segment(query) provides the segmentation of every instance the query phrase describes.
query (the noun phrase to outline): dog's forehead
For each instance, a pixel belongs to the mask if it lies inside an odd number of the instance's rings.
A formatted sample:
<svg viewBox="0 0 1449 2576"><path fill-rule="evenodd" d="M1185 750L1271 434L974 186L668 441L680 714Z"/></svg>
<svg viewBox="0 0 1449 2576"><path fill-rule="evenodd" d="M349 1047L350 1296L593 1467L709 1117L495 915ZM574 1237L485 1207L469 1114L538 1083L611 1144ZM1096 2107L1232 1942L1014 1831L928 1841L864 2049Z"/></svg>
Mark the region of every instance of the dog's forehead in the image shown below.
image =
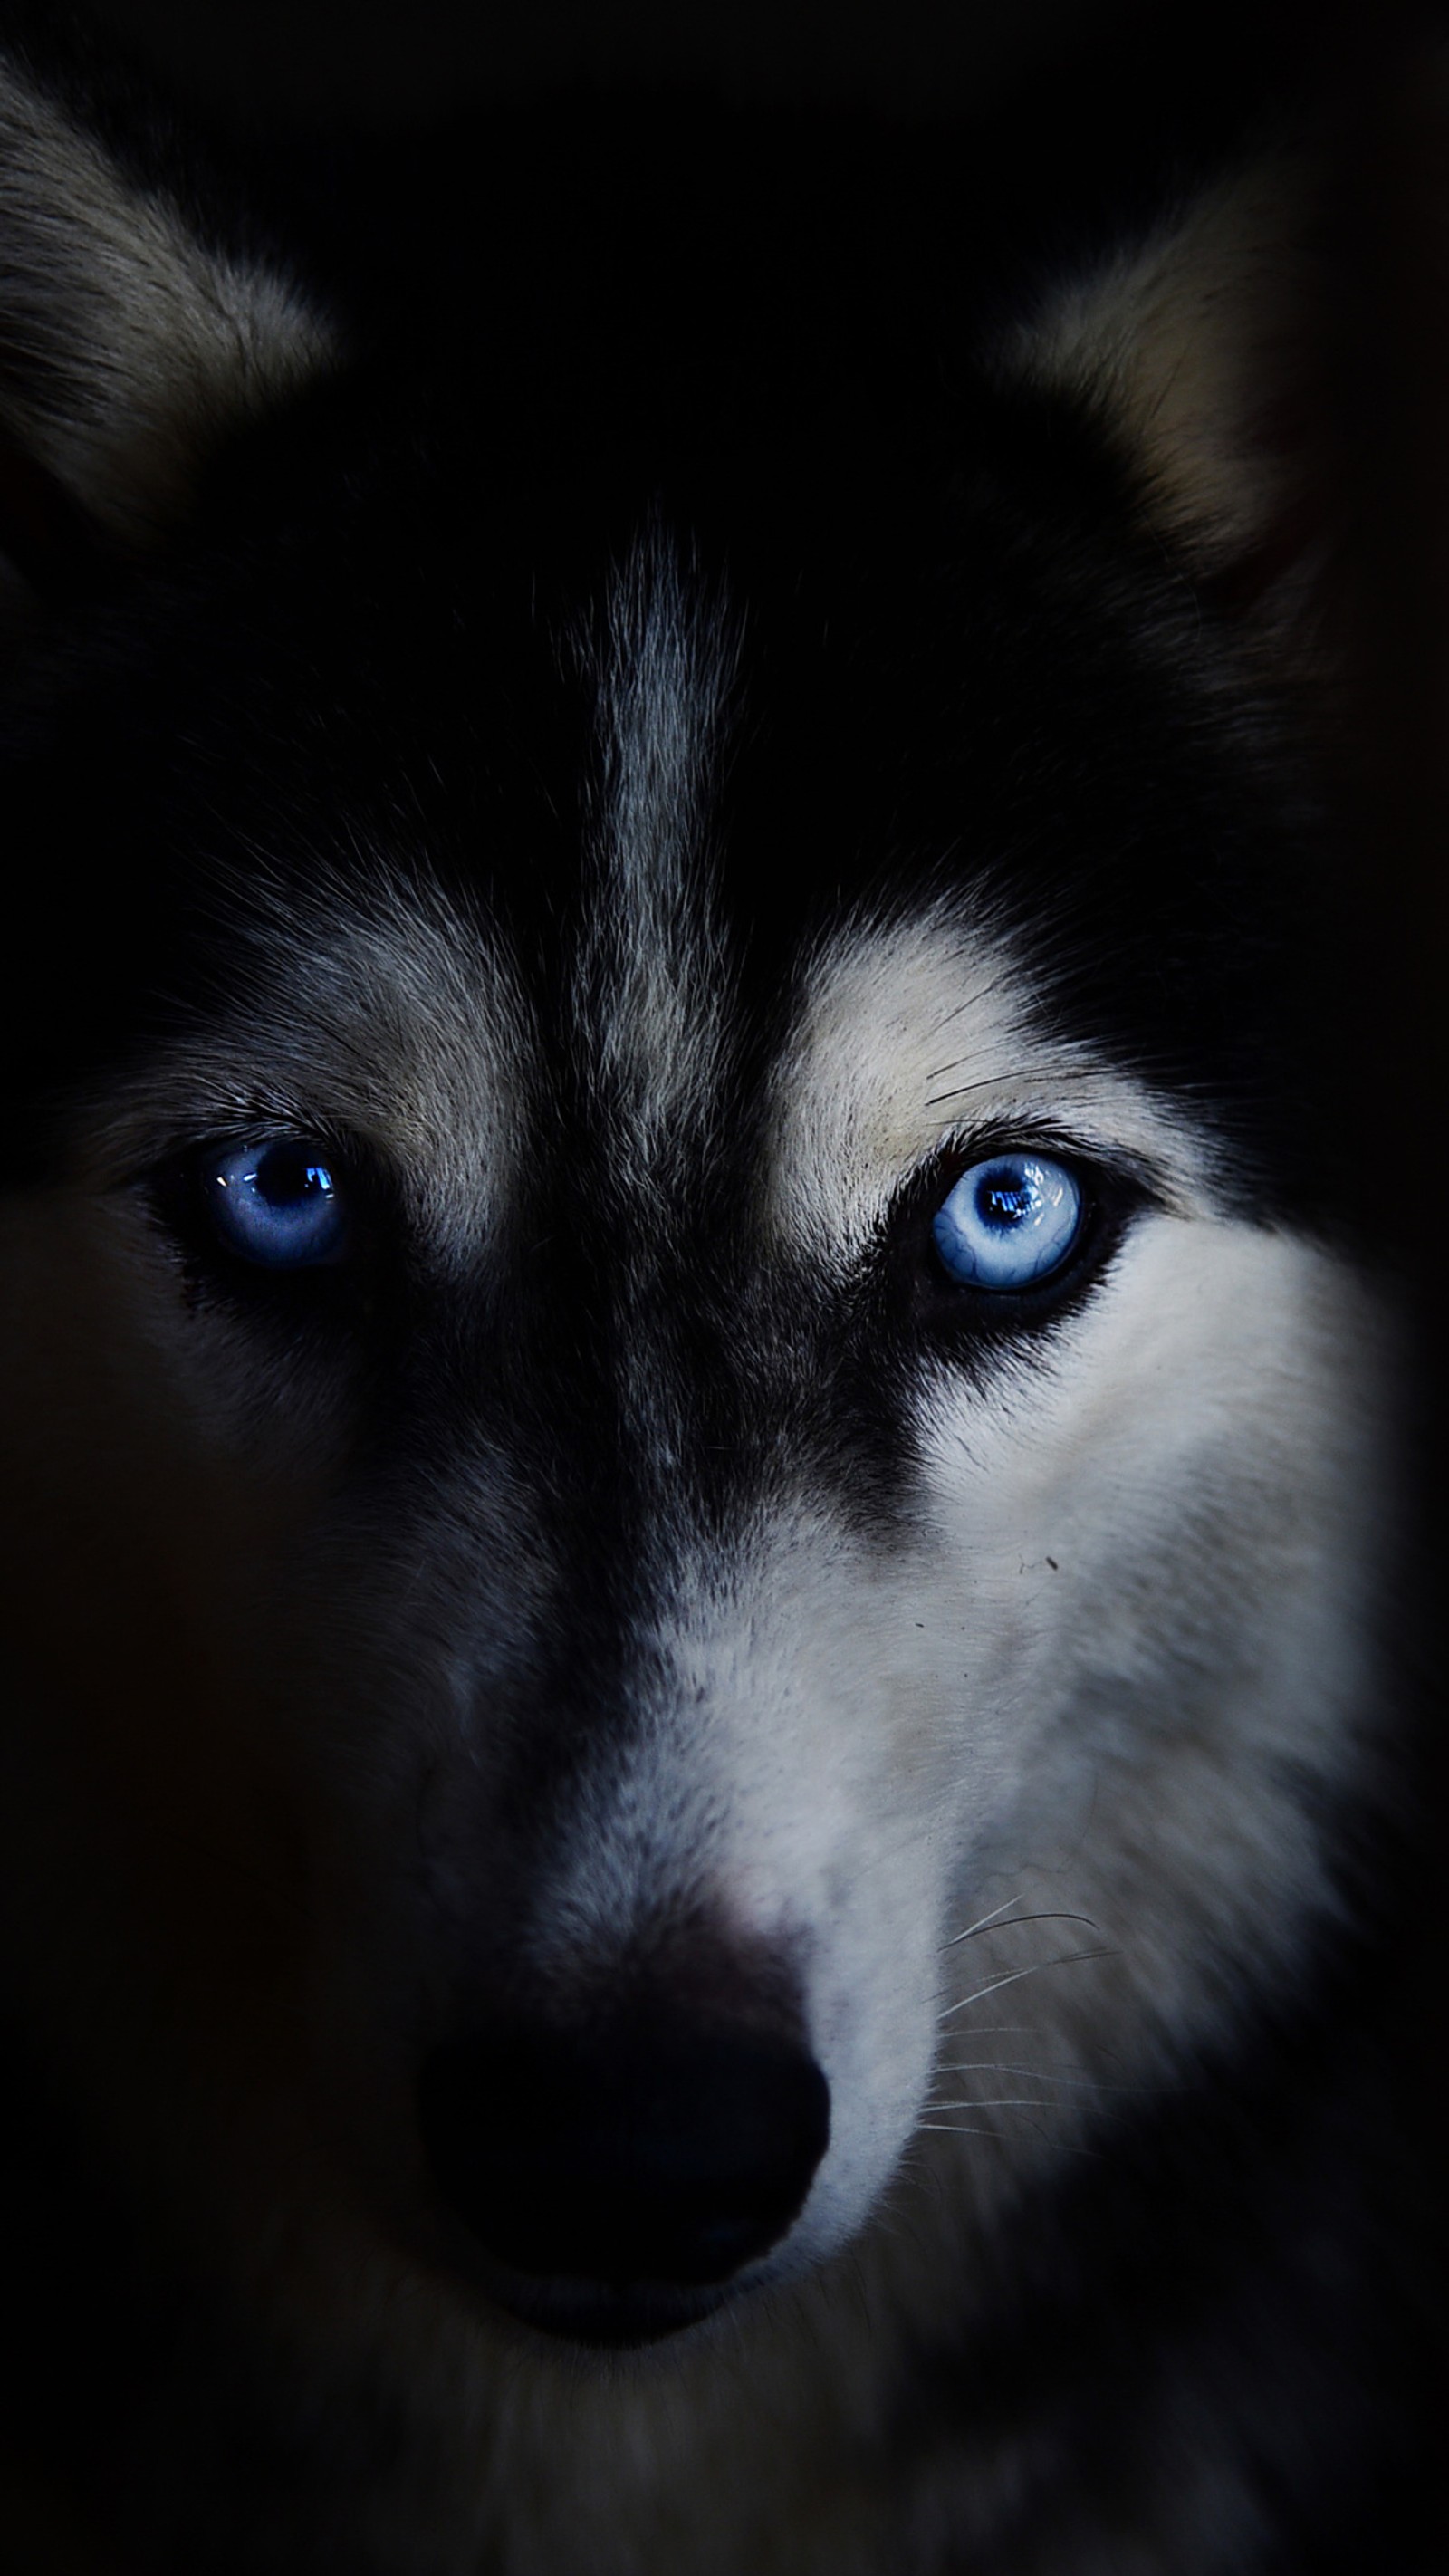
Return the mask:
<svg viewBox="0 0 1449 2576"><path fill-rule="evenodd" d="M953 1132L1044 1122L1137 1154L1185 1180L1202 1156L1144 1090L1084 1041L1049 1031L1034 1005L1031 963L998 907L956 852L951 890L926 866L914 901L901 881L781 918L760 872L760 806L733 813L726 789L740 734L757 720L743 643L749 612L655 523L606 571L550 645L559 693L582 697L588 718L572 740L573 774L548 783L572 878L543 888L547 943L522 933L513 884L537 871L512 842L506 808L491 819L475 873L433 870L426 830L398 846L376 830L353 834L352 863L240 872L230 896L233 1002L147 1074L140 1104L120 1113L123 1153L139 1113L156 1137L237 1117L346 1129L395 1168L431 1232L464 1254L476 1248L540 1143L568 1139L570 1098L604 1120L614 1170L669 1180L709 1158L725 1112L753 1092L761 1115L768 1229L837 1246L861 1238L902 1176ZM864 854L845 844L839 793L821 794L813 846L795 848L802 878L845 880Z"/></svg>

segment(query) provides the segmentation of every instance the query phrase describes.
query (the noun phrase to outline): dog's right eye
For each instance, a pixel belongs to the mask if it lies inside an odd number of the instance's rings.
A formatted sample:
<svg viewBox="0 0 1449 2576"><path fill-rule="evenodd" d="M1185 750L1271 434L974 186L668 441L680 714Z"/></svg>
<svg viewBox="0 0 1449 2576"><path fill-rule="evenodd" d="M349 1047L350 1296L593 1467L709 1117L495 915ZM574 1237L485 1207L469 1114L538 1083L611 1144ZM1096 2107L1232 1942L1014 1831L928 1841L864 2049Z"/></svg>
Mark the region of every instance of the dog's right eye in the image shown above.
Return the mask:
<svg viewBox="0 0 1449 2576"><path fill-rule="evenodd" d="M346 1192L338 1180L330 1151L315 1141L273 1136L242 1146L208 1150L197 1167L201 1195L219 1239L228 1251L265 1268L290 1270L336 1264L348 1251L350 1230Z"/></svg>
<svg viewBox="0 0 1449 2576"><path fill-rule="evenodd" d="M960 1178L933 1219L932 1232L938 1258L949 1277L962 1286L997 1293L1043 1286L1065 1268L1081 1236L1085 1212L1084 1189L1072 1170L1057 1157L1011 1151L972 1165Z"/></svg>

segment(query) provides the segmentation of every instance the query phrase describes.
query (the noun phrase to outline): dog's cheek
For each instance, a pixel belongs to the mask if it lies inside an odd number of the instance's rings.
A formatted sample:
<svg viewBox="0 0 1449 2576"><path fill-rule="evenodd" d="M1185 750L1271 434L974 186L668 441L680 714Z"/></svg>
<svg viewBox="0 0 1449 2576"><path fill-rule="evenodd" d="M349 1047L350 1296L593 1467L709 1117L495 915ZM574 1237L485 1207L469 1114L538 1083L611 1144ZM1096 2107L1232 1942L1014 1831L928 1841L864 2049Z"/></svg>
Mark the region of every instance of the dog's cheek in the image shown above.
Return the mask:
<svg viewBox="0 0 1449 2576"><path fill-rule="evenodd" d="M995 1684L960 1720L971 1761L993 1748L995 1800L963 1819L962 1921L1018 1887L1035 1903L1080 1907L1113 1957L1071 1981L1078 2040L1111 2021L1147 2051L1193 2043L1251 1983L1296 1958L1313 1917L1334 1902L1321 1818L1348 1805L1363 1785L1362 1703L1372 1592L1388 1540L1392 1371L1366 1292L1311 1246L1243 1223L1154 1220L1027 1391L989 1421L942 1411L935 1441L938 1511L951 1514L974 1566L979 1667ZM1067 2011L1065 1983L1043 1979L1033 1992L1033 2014Z"/></svg>
<svg viewBox="0 0 1449 2576"><path fill-rule="evenodd" d="M180 2063L230 2089L244 2063L266 2089L282 2086L301 2037L294 2024L299 1926L305 1919L309 1837L305 1801L267 1666L267 1606L307 1501L284 1477L239 1473L235 1456L207 1431L167 1362L167 1323L135 1234L106 1206L58 1192L11 1202L4 1214L0 1439L12 1469L3 1565L9 1794L0 1807L27 1820L2 1872L20 1928L11 1949L40 1998L58 1986L77 2047L107 2046L114 2027L137 2060L154 2048L157 2064L116 2070L116 2098L171 2100ZM144 1992L146 2015L116 2009L119 1996Z"/></svg>

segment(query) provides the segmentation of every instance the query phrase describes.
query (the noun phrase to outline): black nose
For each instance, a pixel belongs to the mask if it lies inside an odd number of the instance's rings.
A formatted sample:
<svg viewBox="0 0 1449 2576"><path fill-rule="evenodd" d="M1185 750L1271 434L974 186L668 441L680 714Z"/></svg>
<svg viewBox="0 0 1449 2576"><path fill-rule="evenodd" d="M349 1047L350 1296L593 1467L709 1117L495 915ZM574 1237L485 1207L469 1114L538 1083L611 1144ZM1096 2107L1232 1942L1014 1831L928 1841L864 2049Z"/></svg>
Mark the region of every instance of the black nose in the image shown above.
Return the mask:
<svg viewBox="0 0 1449 2576"><path fill-rule="evenodd" d="M423 2067L419 2090L420 2125L435 2176L446 2199L491 2254L518 2273L617 2289L627 2285L691 2286L722 2283L781 2238L802 2206L829 2136L829 2094L824 2075L804 2048L770 2035L677 2023L660 2016L584 2034L530 2027L494 2029L437 2048Z"/></svg>

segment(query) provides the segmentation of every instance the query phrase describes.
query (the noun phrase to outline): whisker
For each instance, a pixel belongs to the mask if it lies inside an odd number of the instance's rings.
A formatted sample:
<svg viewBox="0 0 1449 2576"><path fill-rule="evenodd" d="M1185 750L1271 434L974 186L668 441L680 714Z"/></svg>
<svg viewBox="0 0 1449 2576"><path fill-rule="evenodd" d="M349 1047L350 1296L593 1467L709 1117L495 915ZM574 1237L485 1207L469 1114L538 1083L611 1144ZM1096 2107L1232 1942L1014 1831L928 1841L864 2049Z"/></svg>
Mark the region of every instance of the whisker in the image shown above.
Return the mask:
<svg viewBox="0 0 1449 2576"><path fill-rule="evenodd" d="M936 2070L940 2074L986 2071L1012 2073L1048 2082L1085 2084L1103 2090L1099 2079L1075 2069L1059 2069L1048 2066L1040 2067L1012 2062L971 2060L942 2063Z"/></svg>
<svg viewBox="0 0 1449 2576"><path fill-rule="evenodd" d="M930 2106L933 2110L944 2112L999 2107L1019 2107L1036 2109L1051 2108L1051 2104L1045 2104L1037 2097L985 2097L979 2100L969 2100L937 2103Z"/></svg>
<svg viewBox="0 0 1449 2576"><path fill-rule="evenodd" d="M942 1013L928 1033L932 1037L937 1036L954 1021L979 1007L1000 988L1005 978L1002 970L998 968L988 972L985 978L964 998ZM964 1056L956 1062L968 1060Z"/></svg>
<svg viewBox="0 0 1449 2576"><path fill-rule="evenodd" d="M949 2137L979 2137L1011 2145L1003 2132L965 2123L919 2123L914 2134L918 2137L924 2134L938 2134ZM1083 2140L1059 2139L1054 2142L1054 2153L1060 2156L1083 2157L1100 2162L1100 2150Z"/></svg>
<svg viewBox="0 0 1449 2576"><path fill-rule="evenodd" d="M1062 1954L1055 1959L1034 1963L993 1980L975 1990L971 1994L944 2008L937 2018L942 2021L988 1995L1031 1975L1059 1965L1082 1963L1099 1958L1118 1954L1110 1944L1100 1948L1071 1954Z"/></svg>
<svg viewBox="0 0 1449 2576"><path fill-rule="evenodd" d="M1009 1907L1021 1901L1018 1895L1004 1901L989 1913L980 1918L964 1931L952 1936L944 1943L943 1947L955 1946L991 1924L1007 1911Z"/></svg>
<svg viewBox="0 0 1449 2576"><path fill-rule="evenodd" d="M1082 1924L1094 1930L1101 1929L1095 1920L1079 1913L1064 1911L1044 1911L1025 1915L1011 1917L1009 1923L999 1923L997 1928L1014 1928L1018 1924L1055 1920L1066 1920ZM983 1918L963 1932L951 1937L943 1946L947 1948L956 1946L993 1924L1004 1911L1004 1907L998 1907L994 1913Z"/></svg>
<svg viewBox="0 0 1449 2576"><path fill-rule="evenodd" d="M971 2135L984 2137L1001 2141L1002 2132L962 2124L950 2123L919 2123L916 2134L942 2134L952 2136Z"/></svg>
<svg viewBox="0 0 1449 2576"><path fill-rule="evenodd" d="M1040 1067L1024 1072L994 1072L927 1098L926 1106L935 1105L937 1101L959 1098L987 1089L1006 1091L1027 1091L1041 1086L1041 1071ZM1064 1068L1052 1073L1051 1090L1054 1097L1063 1089L1077 1085L1088 1085L1099 1078L1090 1071L1075 1073ZM934 1080L955 1070L957 1065L970 1060L968 1056L929 1070L926 1079Z"/></svg>
<svg viewBox="0 0 1449 2576"><path fill-rule="evenodd" d="M972 2036L1017 2035L1040 2035L1040 2025L1009 2025L992 2024L974 2026Z"/></svg>
<svg viewBox="0 0 1449 2576"><path fill-rule="evenodd" d="M993 1074L979 1078L936 1097L943 1098L963 1097L971 1092L989 1088L1016 1088L1011 1077ZM934 1080L954 1071L960 1063L970 1059L962 1058L929 1070L927 1078ZM928 1097L927 1105L932 1105L932 1100Z"/></svg>
<svg viewBox="0 0 1449 2576"><path fill-rule="evenodd" d="M942 2062L936 2069L938 2075L981 2071L1010 2073L1048 2084L1072 2085L1102 2092L1157 2097L1170 2090L1182 2089L1164 2084L1128 2084L1097 2077L1080 2071L1002 2061L973 2061Z"/></svg>

